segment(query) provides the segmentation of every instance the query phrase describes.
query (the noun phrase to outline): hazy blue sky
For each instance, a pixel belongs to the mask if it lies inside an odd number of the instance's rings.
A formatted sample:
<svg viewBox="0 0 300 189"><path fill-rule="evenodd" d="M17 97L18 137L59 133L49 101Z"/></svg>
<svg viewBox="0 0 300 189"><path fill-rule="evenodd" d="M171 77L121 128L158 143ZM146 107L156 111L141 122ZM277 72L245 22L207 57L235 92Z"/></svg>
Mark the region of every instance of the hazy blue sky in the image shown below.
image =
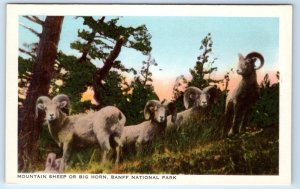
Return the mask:
<svg viewBox="0 0 300 189"><path fill-rule="evenodd" d="M177 76L182 75L189 77L189 68L193 68L197 58L201 41L208 33L211 33L213 42L213 56L219 59L214 64L219 68L214 77L223 77L225 72L236 66L237 56L238 53L246 54L252 51L257 51L263 54L265 58L265 64L263 68L260 72L264 73L278 70L279 24L279 19L277 18L215 17L144 17L121 17L119 24L126 26L136 26L145 24L152 36L151 43L153 49L152 56L158 64L158 67L152 68L154 83L155 88L161 98L170 98L172 87ZM59 49L69 54L79 55L77 51L70 49L70 43L78 39L77 34L78 29L83 29L82 19L75 19L71 16L67 16L64 20L59 46ZM141 66L141 62L147 58L139 52L129 49L123 48L118 59L122 61L126 66L135 68L139 70ZM19 47L25 42L29 43L38 40L33 34L21 27L19 28ZM35 28L40 31L40 27L31 23L20 16L20 22L28 26Z"/></svg>

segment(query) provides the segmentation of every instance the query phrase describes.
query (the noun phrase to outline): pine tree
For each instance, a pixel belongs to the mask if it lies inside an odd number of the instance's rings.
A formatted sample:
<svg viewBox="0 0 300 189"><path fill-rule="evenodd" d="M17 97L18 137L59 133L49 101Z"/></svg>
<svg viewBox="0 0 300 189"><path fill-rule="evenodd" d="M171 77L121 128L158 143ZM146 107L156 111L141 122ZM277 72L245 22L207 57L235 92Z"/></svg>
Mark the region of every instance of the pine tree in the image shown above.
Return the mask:
<svg viewBox="0 0 300 189"><path fill-rule="evenodd" d="M83 24L89 27L89 31L84 29L77 32L80 39L71 44L71 47L81 52L81 56L78 61L78 63L89 64L93 64L93 62L103 62L102 66L96 68L93 78L92 82L92 86L94 91L94 98L100 106L108 105L101 98L103 92L103 87L102 82L106 76L112 68L127 72L134 71L132 68L125 68L120 61L116 61L117 57L118 57L122 47L132 48L143 53L144 55L148 54L151 50L150 42L151 36L148 32L146 26L142 25L137 27L126 27L118 25L119 18L114 18L109 20L105 22L105 17L101 17L100 19L96 20L92 17L80 17L84 20Z"/></svg>
<svg viewBox="0 0 300 189"><path fill-rule="evenodd" d="M189 69L192 76L192 80L188 82L188 86L193 86L197 87L201 89L207 86L212 83L215 84L219 83L222 80L216 80L211 78L210 75L215 71L217 71L217 67L213 67L215 66L213 65L217 59L217 58L211 56L213 55L212 50L213 44L212 37L210 33L208 33L201 42L200 49L200 54L197 58L196 64L193 69Z"/></svg>
<svg viewBox="0 0 300 189"><path fill-rule="evenodd" d="M139 71L139 75L135 77L134 81L131 83L130 88L132 92L129 96L128 101L129 99L128 106L127 104L128 108L126 112L125 110L125 114L127 117L127 123L130 124L136 124L144 120L143 109L148 100L157 100L159 99L157 95L154 90L154 88L152 84L152 73L150 69L152 66L156 66L158 65L156 61L152 58L151 54L149 54L146 61L143 61L142 64L141 70Z"/></svg>

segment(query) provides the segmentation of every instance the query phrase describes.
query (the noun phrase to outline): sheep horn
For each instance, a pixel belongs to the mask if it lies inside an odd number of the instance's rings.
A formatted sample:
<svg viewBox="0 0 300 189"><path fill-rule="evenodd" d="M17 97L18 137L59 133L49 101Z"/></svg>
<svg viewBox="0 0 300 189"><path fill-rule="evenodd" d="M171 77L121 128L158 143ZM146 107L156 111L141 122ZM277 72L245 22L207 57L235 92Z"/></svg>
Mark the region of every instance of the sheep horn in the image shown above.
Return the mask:
<svg viewBox="0 0 300 189"><path fill-rule="evenodd" d="M146 104L144 110L144 116L146 120L149 120L151 116L152 110L151 112L150 107L156 106L160 104L161 103L157 100L149 100Z"/></svg>
<svg viewBox="0 0 300 189"><path fill-rule="evenodd" d="M45 108L45 104L51 101L51 99L49 97L45 96L40 96L36 101L35 117L36 119L38 116L38 112L39 108L40 110L44 110Z"/></svg>
<svg viewBox="0 0 300 189"><path fill-rule="evenodd" d="M187 110L189 106L189 102L190 96L191 94L195 94L195 93L200 95L202 92L199 88L195 87L191 87L187 88L184 94L183 101L184 99L184 106ZM195 98L191 99L194 100L195 100Z"/></svg>
<svg viewBox="0 0 300 189"><path fill-rule="evenodd" d="M177 110L176 106L174 102L166 101L168 100L164 100L163 99L162 104L167 107L168 110L172 116L171 120L174 124L177 118Z"/></svg>
<svg viewBox="0 0 300 189"><path fill-rule="evenodd" d="M210 102L213 103L217 103L218 92L218 88L217 90L216 86L208 86L206 87L202 90L202 91L206 93L209 93L210 95Z"/></svg>
<svg viewBox="0 0 300 189"><path fill-rule="evenodd" d="M53 97L52 101L57 102L58 102L61 109L65 109L66 110L65 114L66 112L68 116L69 112L69 110L68 110L70 103L69 97L67 95L63 94L59 94L57 95L54 97Z"/></svg>
<svg viewBox="0 0 300 189"><path fill-rule="evenodd" d="M260 61L260 65L259 66L254 68L256 70L260 69L264 64L264 58L260 53L256 52L253 52L249 53L246 57L246 59L258 58Z"/></svg>
<svg viewBox="0 0 300 189"><path fill-rule="evenodd" d="M205 87L202 91L206 93L209 93L213 91L214 90L216 90L216 87L214 86L209 86Z"/></svg>

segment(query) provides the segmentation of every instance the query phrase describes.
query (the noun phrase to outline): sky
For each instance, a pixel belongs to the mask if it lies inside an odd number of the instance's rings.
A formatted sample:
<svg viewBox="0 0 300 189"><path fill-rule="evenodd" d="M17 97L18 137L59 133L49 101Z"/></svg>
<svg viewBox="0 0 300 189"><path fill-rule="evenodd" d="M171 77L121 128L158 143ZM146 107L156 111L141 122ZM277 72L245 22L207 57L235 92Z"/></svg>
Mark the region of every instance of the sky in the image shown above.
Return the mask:
<svg viewBox="0 0 300 189"><path fill-rule="evenodd" d="M255 51L259 52L265 57L265 64L262 69L258 71L258 80L260 81L267 72L273 81L275 78L275 72L279 70L278 65L279 33L279 18L247 17L192 17L188 16L180 17L154 17L156 16L147 17L141 16L137 17L128 16L120 18L119 24L126 26L137 26L145 24L149 32L152 36L151 41L152 50L151 54L159 66L151 68L154 88L160 99L172 99L172 89L177 76L184 75L187 79L191 78L189 69L194 67L200 52L199 48L201 44L201 40L209 33L211 33L213 44L212 56L217 58L215 65L219 69L210 77L217 78L223 78L226 72L232 68L236 68L238 53L245 55L250 52ZM78 39L77 35L77 31L84 28L82 19L76 19L72 16L65 16L58 48L68 54L80 56L79 52L70 48L70 43ZM148 58L141 53L132 49L123 48L118 58L126 67L133 67L137 70L140 70L142 61ZM29 43L39 41L36 36L22 27L19 27L19 48L24 42ZM41 27L20 16L19 22L35 29L41 32ZM240 78L236 73L232 72L231 75L230 88L234 87ZM40 17L45 19L45 16Z"/></svg>

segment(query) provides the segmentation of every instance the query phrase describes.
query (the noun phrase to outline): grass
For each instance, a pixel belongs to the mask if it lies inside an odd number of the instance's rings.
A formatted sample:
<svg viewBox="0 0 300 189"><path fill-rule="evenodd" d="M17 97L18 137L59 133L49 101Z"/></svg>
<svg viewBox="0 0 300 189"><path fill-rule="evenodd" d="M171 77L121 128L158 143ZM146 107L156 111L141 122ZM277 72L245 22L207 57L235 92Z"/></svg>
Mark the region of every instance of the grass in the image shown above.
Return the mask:
<svg viewBox="0 0 300 189"><path fill-rule="evenodd" d="M133 146L124 146L120 163L117 167L111 162L101 163L101 153L98 146L92 146L88 148L82 148L74 151L68 167L66 169L66 173L89 173L93 174L100 173L123 173L174 174L237 175L277 175L279 171L279 132L278 125L273 125L266 127L259 127L256 125L248 125L244 133L232 139L225 138L221 138L221 127L216 118L201 120L192 118L181 125L178 129L168 130L164 136L159 136L154 139L151 144L145 144L140 151ZM50 149L61 157L61 151L53 141L50 136L47 137L40 141L42 154L40 162L35 164L27 169L26 172L34 172L43 170L46 157ZM110 159L114 159L114 154L110 154Z"/></svg>
<svg viewBox="0 0 300 189"><path fill-rule="evenodd" d="M279 136L278 127L275 126L266 128L261 128L253 126L247 128L246 132L236 138L230 139L222 139L220 136L220 130L216 120L211 120L199 121L192 119L185 123L177 130L168 131L164 136L158 137L150 144L145 145L143 150L138 153L130 147L123 151L121 163L117 166L110 162L103 164L99 163L100 157L99 151L91 150L91 152L79 153L78 157L73 158L73 165L65 171L71 173L128 173L177 174L191 174L238 175L277 175L279 163ZM89 157L91 159L80 160L79 156Z"/></svg>

